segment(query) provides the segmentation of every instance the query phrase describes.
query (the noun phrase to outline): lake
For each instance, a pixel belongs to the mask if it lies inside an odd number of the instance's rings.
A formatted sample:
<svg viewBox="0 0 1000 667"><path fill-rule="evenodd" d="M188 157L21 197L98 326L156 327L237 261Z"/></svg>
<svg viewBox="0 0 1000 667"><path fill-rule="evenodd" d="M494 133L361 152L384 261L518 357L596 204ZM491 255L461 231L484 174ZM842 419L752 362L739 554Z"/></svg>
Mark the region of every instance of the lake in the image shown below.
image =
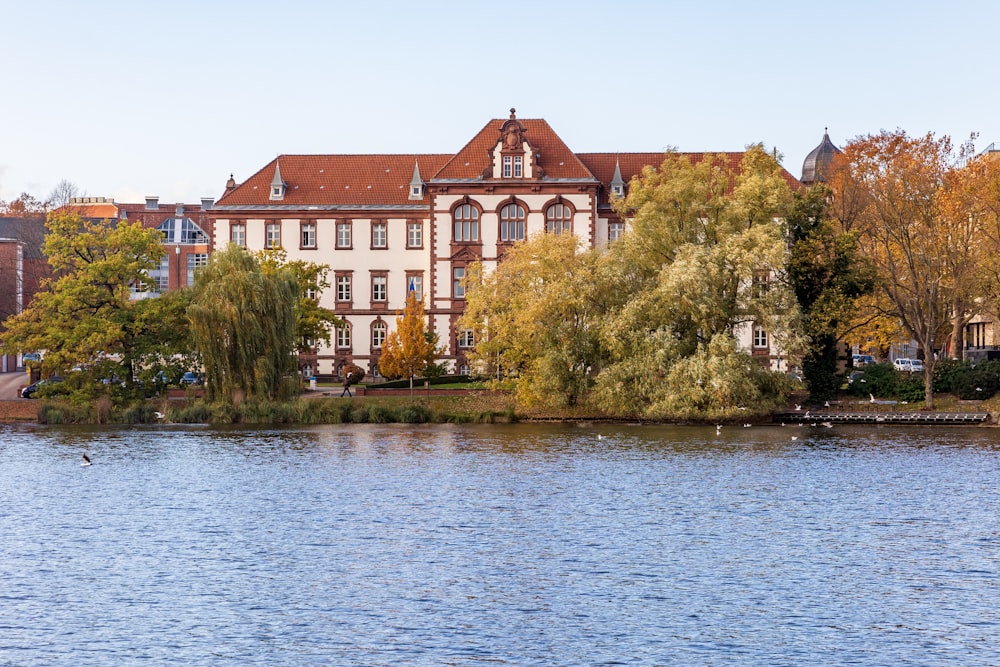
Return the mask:
<svg viewBox="0 0 1000 667"><path fill-rule="evenodd" d="M849 665L997 665L1000 656L1000 429L927 427L743 428L520 424L512 425L360 425L248 429L196 427L69 428L20 425L0 427L0 665ZM80 466L85 451L94 465Z"/></svg>

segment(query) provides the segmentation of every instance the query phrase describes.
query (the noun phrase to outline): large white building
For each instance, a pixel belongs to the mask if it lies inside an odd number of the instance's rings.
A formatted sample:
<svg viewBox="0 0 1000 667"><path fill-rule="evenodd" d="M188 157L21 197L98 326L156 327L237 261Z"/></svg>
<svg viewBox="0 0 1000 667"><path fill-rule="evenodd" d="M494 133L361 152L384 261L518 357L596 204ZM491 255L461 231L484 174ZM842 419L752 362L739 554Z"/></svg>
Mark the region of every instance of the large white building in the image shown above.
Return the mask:
<svg viewBox="0 0 1000 667"><path fill-rule="evenodd" d="M660 165L664 153L573 153L543 119L517 119L513 108L508 119L492 120L456 153L409 155L280 155L239 185L231 177L225 193L210 210L213 249L233 242L255 250L280 245L291 259L330 265L332 287L321 295L321 304L336 311L349 325L339 330L332 345L302 359L303 372L337 376L346 363L355 363L374 375L385 336L394 326L410 286L422 297L431 322L455 371L466 369L466 354L475 341L454 326L464 307L463 277L472 262L497 263L511 244L537 232L572 233L588 246L602 247L622 233L624 223L611 209L608 196L623 195L630 179L646 165ZM754 354L772 356L765 335L746 342ZM742 153L722 154L735 167ZM789 183L799 183L786 172Z"/></svg>

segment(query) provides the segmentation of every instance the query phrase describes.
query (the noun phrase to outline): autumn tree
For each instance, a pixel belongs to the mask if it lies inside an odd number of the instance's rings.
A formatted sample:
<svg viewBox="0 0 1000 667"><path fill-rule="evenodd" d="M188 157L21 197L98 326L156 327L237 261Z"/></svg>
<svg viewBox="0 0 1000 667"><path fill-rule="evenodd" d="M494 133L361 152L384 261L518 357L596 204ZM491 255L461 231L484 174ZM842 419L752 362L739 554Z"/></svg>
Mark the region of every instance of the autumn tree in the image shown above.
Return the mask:
<svg viewBox="0 0 1000 667"><path fill-rule="evenodd" d="M942 240L947 281L950 286L952 320L948 350L950 358L963 359L965 347L965 325L984 308L995 310L1000 291L1000 272L995 258L1000 250L1000 163L991 155L971 156L972 148L968 142L962 148L959 158L959 166L947 173L937 201L944 221L942 229L945 236Z"/></svg>
<svg viewBox="0 0 1000 667"><path fill-rule="evenodd" d="M131 384L138 369L183 349L186 327L178 324L179 310L172 300L130 300L130 285L150 281L148 271L158 266L163 252L160 234L137 223L87 220L74 213L54 212L47 216L44 252L52 269L52 275L27 309L5 321L6 331L0 337L0 343L6 352L45 351L43 373L64 372L75 366L92 366L101 360L102 369Z"/></svg>
<svg viewBox="0 0 1000 667"><path fill-rule="evenodd" d="M876 267L878 288L885 297L885 302L923 352L925 360L925 405L933 408L932 380L937 351L943 348L950 331L956 303L965 299L963 279L954 272L956 258L969 243L968 235L955 224L957 220L943 211L941 195L950 171L954 169L957 161L950 139L929 134L913 138L900 129L857 138L846 145L843 156L845 173L838 183L865 194L855 199L864 203L854 214L861 249ZM834 197L842 196L835 188Z"/></svg>
<svg viewBox="0 0 1000 667"><path fill-rule="evenodd" d="M294 393L295 360L293 353L296 348L295 334L298 287L296 276L289 270L265 272L257 259L250 252L235 244L231 244L213 254L207 266L196 274L191 304L188 310L193 342L202 359L206 377L206 398L235 405L244 399L265 399L288 398Z"/></svg>
<svg viewBox="0 0 1000 667"><path fill-rule="evenodd" d="M408 378L412 394L414 377L423 373L441 351L436 347L436 336L430 334L422 301L418 299L414 290L409 290L407 297L405 308L402 314L397 316L395 330L390 332L383 343L382 350L378 363L379 373L388 378Z"/></svg>
<svg viewBox="0 0 1000 667"><path fill-rule="evenodd" d="M688 371L680 361L689 357L719 354L727 359L735 349L735 333L739 328L761 324L784 354L793 355L800 347L795 299L784 278L786 243L780 219L788 212L791 192L776 158L759 146L748 147L735 174L723 157L706 156L695 162L683 155L668 153L658 169L647 168L629 186L628 196L615 204L619 215L630 220L630 227L607 253L613 285L605 290L624 299L602 321L601 336L612 357L597 381L597 399L608 410L659 416L675 413L677 394L695 395L706 408L717 411L780 400L763 381L756 392L731 391L723 385L744 386L745 372L713 377ZM703 369L737 368L720 359L719 365L706 358Z"/></svg>
<svg viewBox="0 0 1000 667"><path fill-rule="evenodd" d="M600 292L607 283L600 278L601 262L599 250L580 250L577 238L571 234L537 234L508 250L494 271L484 272L481 262L469 268L466 291L466 309L457 327L472 331L477 344L469 362L497 386L513 388L523 404L561 407L576 405L590 389L602 365L600 338L600 320L606 308Z"/></svg>

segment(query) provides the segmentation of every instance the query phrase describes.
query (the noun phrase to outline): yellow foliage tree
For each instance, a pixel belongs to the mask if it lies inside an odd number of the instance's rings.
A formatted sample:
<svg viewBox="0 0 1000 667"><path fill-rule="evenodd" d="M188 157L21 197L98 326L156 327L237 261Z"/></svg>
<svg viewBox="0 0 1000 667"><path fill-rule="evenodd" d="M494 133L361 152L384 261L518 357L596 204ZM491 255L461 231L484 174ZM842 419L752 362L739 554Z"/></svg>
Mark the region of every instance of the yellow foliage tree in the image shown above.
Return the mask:
<svg viewBox="0 0 1000 667"><path fill-rule="evenodd" d="M436 336L429 332L422 300L418 300L414 291L410 289L403 314L396 317L396 329L389 334L383 344L378 366L380 373L387 378L409 378L411 393L413 388L413 378L426 370L440 352L436 345Z"/></svg>

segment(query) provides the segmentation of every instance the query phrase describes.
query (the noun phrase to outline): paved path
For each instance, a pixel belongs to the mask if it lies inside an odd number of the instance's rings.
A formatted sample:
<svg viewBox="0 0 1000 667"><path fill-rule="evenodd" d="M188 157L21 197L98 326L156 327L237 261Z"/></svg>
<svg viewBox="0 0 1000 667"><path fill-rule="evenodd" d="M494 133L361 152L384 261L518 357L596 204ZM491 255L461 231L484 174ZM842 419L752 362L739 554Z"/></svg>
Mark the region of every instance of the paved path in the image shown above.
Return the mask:
<svg viewBox="0 0 1000 667"><path fill-rule="evenodd" d="M10 373L0 373L0 400L20 399L20 387L29 384L28 380L28 376L26 372L12 372Z"/></svg>

